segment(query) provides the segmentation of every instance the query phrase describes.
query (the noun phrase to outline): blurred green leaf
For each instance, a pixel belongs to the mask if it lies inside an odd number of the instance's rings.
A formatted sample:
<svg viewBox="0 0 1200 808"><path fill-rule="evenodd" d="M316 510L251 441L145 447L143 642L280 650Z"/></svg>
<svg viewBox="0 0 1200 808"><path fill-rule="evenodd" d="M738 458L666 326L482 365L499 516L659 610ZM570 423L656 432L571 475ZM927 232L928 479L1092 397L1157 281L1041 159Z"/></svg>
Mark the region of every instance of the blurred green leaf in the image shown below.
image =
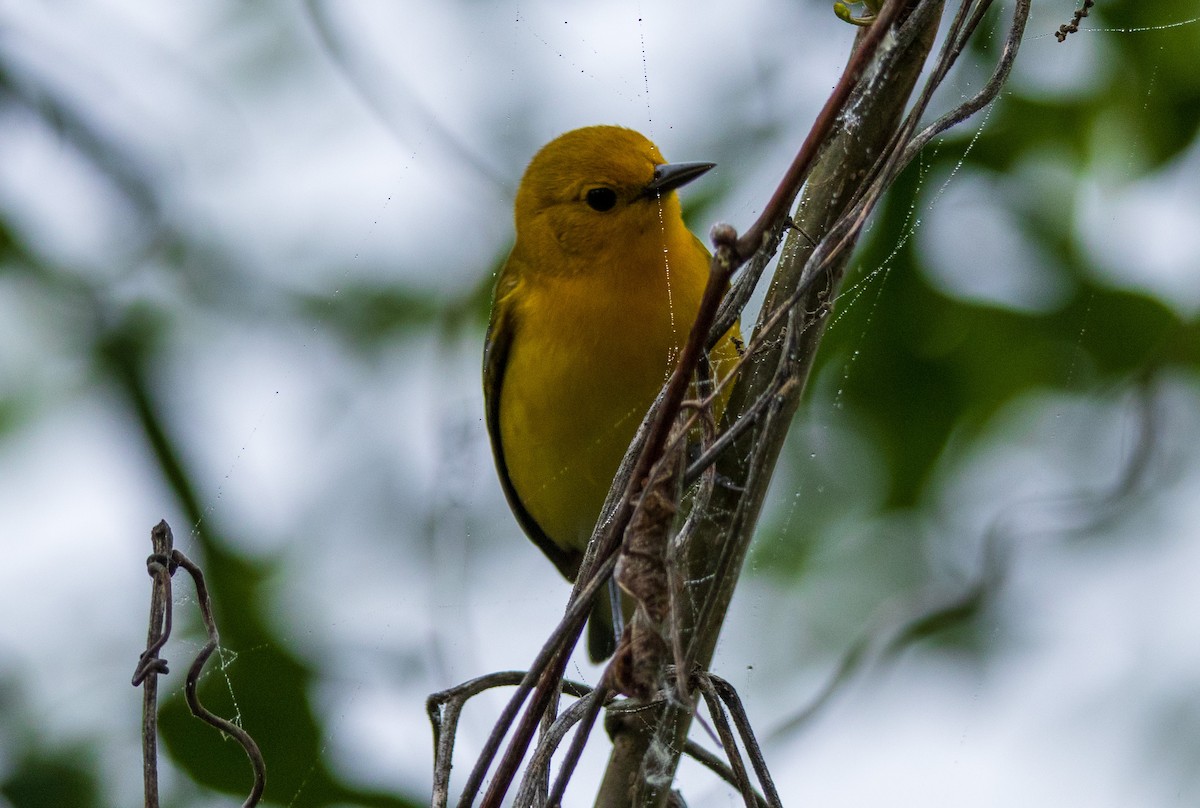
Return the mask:
<svg viewBox="0 0 1200 808"><path fill-rule="evenodd" d="M308 700L317 683L314 672L286 650L284 639L275 635L264 619L267 604L263 586L271 568L251 563L209 540L202 565L212 596L223 647L210 658L198 695L210 710L239 723L256 741L268 766L265 799L276 804L316 806L347 804L385 808L408 808L417 804L399 796L359 789L341 781L330 769L325 754L325 734ZM250 766L240 746L190 715L181 693L165 702L160 712L161 732L174 764L206 787L233 795L248 793L251 782ZM172 671L184 672L191 662L181 653L186 644L172 642ZM176 592L188 591L191 584L181 572L176 574Z"/></svg>
<svg viewBox="0 0 1200 808"><path fill-rule="evenodd" d="M0 785L0 793L16 808L89 808L101 805L96 781L86 765L80 765L91 757L91 751L84 747L77 746L50 750L27 750L27 756L9 763L11 773Z"/></svg>

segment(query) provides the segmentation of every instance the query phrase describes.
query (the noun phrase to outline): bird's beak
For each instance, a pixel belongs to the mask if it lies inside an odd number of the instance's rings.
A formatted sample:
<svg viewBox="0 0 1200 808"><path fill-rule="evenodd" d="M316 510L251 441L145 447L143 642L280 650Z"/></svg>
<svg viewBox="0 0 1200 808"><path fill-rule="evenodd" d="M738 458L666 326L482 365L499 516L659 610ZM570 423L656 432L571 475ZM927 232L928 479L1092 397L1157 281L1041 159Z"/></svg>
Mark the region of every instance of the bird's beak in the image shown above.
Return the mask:
<svg viewBox="0 0 1200 808"><path fill-rule="evenodd" d="M663 164L656 166L652 181L644 187L639 197L657 198L697 178L714 167L716 163L706 162L690 162Z"/></svg>

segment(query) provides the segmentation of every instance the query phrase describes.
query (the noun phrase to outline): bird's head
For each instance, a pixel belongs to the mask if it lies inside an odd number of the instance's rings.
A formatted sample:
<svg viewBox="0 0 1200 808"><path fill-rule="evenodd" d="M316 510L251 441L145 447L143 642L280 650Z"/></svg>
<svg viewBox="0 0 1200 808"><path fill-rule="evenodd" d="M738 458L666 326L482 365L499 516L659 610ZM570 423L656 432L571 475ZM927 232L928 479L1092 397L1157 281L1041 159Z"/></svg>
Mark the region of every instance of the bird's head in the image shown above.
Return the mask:
<svg viewBox="0 0 1200 808"><path fill-rule="evenodd" d="M536 154L524 174L517 193L515 215L518 245L541 256L555 256L562 260L550 262L567 272L581 263L603 263L596 260L642 249L650 239L658 248L686 231L675 189L713 168L713 163L667 163L653 143L636 131L616 126L594 126L569 131L549 143Z"/></svg>

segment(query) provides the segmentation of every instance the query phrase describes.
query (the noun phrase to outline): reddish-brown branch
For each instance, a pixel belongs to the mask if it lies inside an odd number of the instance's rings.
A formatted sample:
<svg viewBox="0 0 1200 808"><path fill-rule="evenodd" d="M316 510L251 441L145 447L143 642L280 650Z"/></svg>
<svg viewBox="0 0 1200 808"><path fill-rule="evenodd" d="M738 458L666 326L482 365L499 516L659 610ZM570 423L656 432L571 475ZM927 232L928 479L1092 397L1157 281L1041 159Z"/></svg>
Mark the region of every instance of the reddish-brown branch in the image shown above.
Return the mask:
<svg viewBox="0 0 1200 808"><path fill-rule="evenodd" d="M837 84L815 119L814 123L779 185L758 218L737 241L735 251L738 267L762 246L767 235L781 227L812 166L852 93L875 54L881 41L906 3L901 0L892 0L885 4L856 47Z"/></svg>

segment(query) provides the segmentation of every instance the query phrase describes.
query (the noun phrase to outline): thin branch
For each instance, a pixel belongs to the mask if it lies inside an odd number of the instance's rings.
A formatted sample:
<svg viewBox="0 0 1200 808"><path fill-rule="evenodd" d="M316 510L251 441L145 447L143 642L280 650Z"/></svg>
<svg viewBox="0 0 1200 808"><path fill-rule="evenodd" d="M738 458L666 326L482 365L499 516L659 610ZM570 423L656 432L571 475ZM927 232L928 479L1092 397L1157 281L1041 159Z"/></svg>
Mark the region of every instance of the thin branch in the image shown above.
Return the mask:
<svg viewBox="0 0 1200 808"><path fill-rule="evenodd" d="M764 236L775 222L781 224L787 219L788 207L798 193L823 143L849 101L884 38L885 30L899 13L900 2L890 2L857 46L839 81L790 167L757 221L740 239L732 226L719 224L712 229L711 238L715 249L710 268L710 276L689 338L663 393L659 396L647 417L649 425L640 441L637 459L630 472L618 475L623 495L604 530L593 536L583 566L585 570L593 556L603 559L616 550L616 539L627 525L633 499L653 464L657 462L684 393L695 372L702 349L728 330L736 316L726 325L720 319L724 312L721 305L730 276L763 247Z"/></svg>
<svg viewBox="0 0 1200 808"><path fill-rule="evenodd" d="M795 378L781 376L777 385L773 385L769 392L758 397L747 411L740 415L738 419L715 439L687 468L683 477L683 486L688 487L714 466L718 458L741 438L745 432L757 424L762 414L769 408L773 398L785 396L789 393L792 386L798 383Z"/></svg>
<svg viewBox="0 0 1200 808"><path fill-rule="evenodd" d="M889 32L905 4L899 0L892 0L885 4L872 25L857 45L837 84L819 113L799 151L760 216L737 241L735 252L743 261L763 247L765 234L780 228L822 148L827 143L836 123L872 61L884 38Z"/></svg>
<svg viewBox="0 0 1200 808"><path fill-rule="evenodd" d="M498 808L511 783L530 744L534 733L563 673L568 660L571 646L560 645L551 656L549 664L538 677L531 702L513 732L513 736L498 766L481 804L485 808ZM470 806L466 800L459 803Z"/></svg>
<svg viewBox="0 0 1200 808"><path fill-rule="evenodd" d="M730 290L709 335L707 347L711 348L734 324L748 301L763 272L778 248L791 206L808 177L817 158L859 84L865 71L874 58L884 37L900 12L901 1L887 3L855 48L842 74L781 181L759 217L737 241L735 251L739 265L752 256L748 270Z"/></svg>
<svg viewBox="0 0 1200 808"><path fill-rule="evenodd" d="M733 772L736 784L747 808L755 808L756 796L737 745L720 700L717 695L710 677L701 673L695 677L718 733L723 747Z"/></svg>
<svg viewBox="0 0 1200 808"><path fill-rule="evenodd" d="M1063 43L1070 34L1075 33L1079 30L1079 23L1088 16L1090 10L1094 5L1094 0L1084 0L1083 5L1075 11L1070 22L1066 24L1060 25L1059 29L1055 32L1055 36L1058 42Z"/></svg>
<svg viewBox="0 0 1200 808"><path fill-rule="evenodd" d="M737 787L736 775L730 767L718 757L694 741L686 740L684 748L684 753L711 771L732 786ZM771 808L764 797L756 792L754 796L756 808Z"/></svg>
<svg viewBox="0 0 1200 808"><path fill-rule="evenodd" d="M620 535L628 524L633 501L650 469L659 459L685 391L695 372L702 348L709 345L711 333L724 334L732 323L722 329L717 321L726 285L734 272L759 250L771 223L786 221L788 207L797 194L824 140L849 101L884 37L883 29L897 17L899 2L891 2L881 13L874 28L859 43L842 76L785 176L758 219L741 238L730 225L717 225L712 230L711 237L715 248L708 281L698 314L684 349L664 391L656 401L647 417L648 424L631 471L619 475L614 490L620 486L625 493L617 503L612 519L593 537L583 564L585 570L594 558L606 558L616 550Z"/></svg>
<svg viewBox="0 0 1200 808"><path fill-rule="evenodd" d="M152 553L147 560L147 570L153 580L147 645L140 657L132 681L134 687L144 684L142 737L143 759L144 801L146 808L159 808L157 765L157 676L168 673L167 662L159 657L159 652L169 638L171 630L171 555L173 548L173 537L167 522L161 521L151 531Z"/></svg>
<svg viewBox="0 0 1200 808"><path fill-rule="evenodd" d="M703 531L699 531L686 556L690 578L696 582L700 611L689 635L687 660L706 668L762 503L766 485L813 360L817 344L857 229L850 225L829 231L851 208L850 192L885 152L902 117L904 103L924 61L940 11L940 0L921 0L916 4L892 0L860 43L861 48L874 41L878 54L863 63L863 80L846 104L854 103L853 113L835 118L841 128L822 150L823 158L809 184L822 172L800 226L816 236L824 233L823 248L812 251L797 250L776 274L777 280L754 333L765 349L755 362L767 374L743 372L732 393L729 412L734 420L749 409L763 391L778 392L781 377L795 379L786 396L775 395L758 417L757 436L745 434L736 460L725 454L717 470L734 483L718 490ZM692 718L690 711L668 704L642 749L670 750L675 757L683 746ZM651 772L643 768L650 756L643 753L642 783L657 782L674 770L674 759ZM666 795L665 788L648 788L636 805L661 805ZM631 755L610 761L610 767L628 765ZM802 296L791 299L796 286L805 286ZM606 782L617 784L623 779L614 773Z"/></svg>
<svg viewBox="0 0 1200 808"><path fill-rule="evenodd" d="M782 802L766 764L761 748L754 734L753 729L736 689L727 681L711 673L707 675L715 692L725 704L738 731L766 798L771 808L781 808Z"/></svg>
<svg viewBox="0 0 1200 808"><path fill-rule="evenodd" d="M546 803L553 808L560 806L567 786L581 756L593 726L601 708L611 695L605 687L599 687L585 699L578 702L573 707L583 704L582 715L575 735L560 768ZM548 746L545 759L548 770L550 756Z"/></svg>
<svg viewBox="0 0 1200 808"><path fill-rule="evenodd" d="M463 708L471 698L489 689L499 687L520 685L529 673L522 671L506 671L481 676L456 686L430 695L426 701L426 709L432 728L434 744L434 774L431 804L435 808L442 808L448 804L449 784L458 720ZM562 690L580 699L591 692L590 688L574 681L563 679Z"/></svg>
<svg viewBox="0 0 1200 808"><path fill-rule="evenodd" d="M756 330L756 337L747 348L746 355L752 355L762 339L771 334L780 319L806 296L825 271L856 241L869 214L884 191L932 138L969 117L995 99L1007 78L1017 53L1030 9L1030 0L1017 0L1012 23L1000 58L992 75L980 92L908 140L894 140L871 172L874 179L864 185L851 209L837 221L815 248L804 273L804 279ZM972 8L970 0L960 6L938 64L947 66L935 70L900 130L901 134L912 131L946 74L949 65L956 61L992 0L982 0L967 17ZM903 149L896 148L896 143L905 143ZM689 477L698 463L688 470Z"/></svg>
<svg viewBox="0 0 1200 808"><path fill-rule="evenodd" d="M150 624L146 649L140 656L132 681L133 686L145 685L143 709L143 757L145 800L146 808L157 808L159 803L157 783L157 676L168 672L167 663L157 655L170 637L172 621L172 600L171 577L180 566L190 574L196 587L197 597L208 639L192 663L185 680L185 699L193 715L236 740L242 747L252 766L254 782L242 808L252 808L259 803L265 786L265 762L255 741L245 730L235 724L212 713L199 701L197 690L200 675L208 659L220 643L203 571L179 550L174 548L171 529L165 521L161 521L152 530L151 538L154 551L147 561L147 568L153 579Z"/></svg>
<svg viewBox="0 0 1200 808"><path fill-rule="evenodd" d="M517 713L529 694L547 678L546 673L557 663L558 653L566 640L574 641L583 627L595 596L611 575L616 563L616 556L606 560L568 605L567 611L546 642L498 719L464 787L459 803L465 808L469 808L478 792L494 758Z"/></svg>
<svg viewBox="0 0 1200 808"><path fill-rule="evenodd" d="M1012 21L999 59L988 81L977 94L930 124L908 142L900 159L901 166L907 166L924 147L936 136L967 119L993 101L998 96L1010 73L1022 40L1030 9L1030 0L1017 0Z"/></svg>

